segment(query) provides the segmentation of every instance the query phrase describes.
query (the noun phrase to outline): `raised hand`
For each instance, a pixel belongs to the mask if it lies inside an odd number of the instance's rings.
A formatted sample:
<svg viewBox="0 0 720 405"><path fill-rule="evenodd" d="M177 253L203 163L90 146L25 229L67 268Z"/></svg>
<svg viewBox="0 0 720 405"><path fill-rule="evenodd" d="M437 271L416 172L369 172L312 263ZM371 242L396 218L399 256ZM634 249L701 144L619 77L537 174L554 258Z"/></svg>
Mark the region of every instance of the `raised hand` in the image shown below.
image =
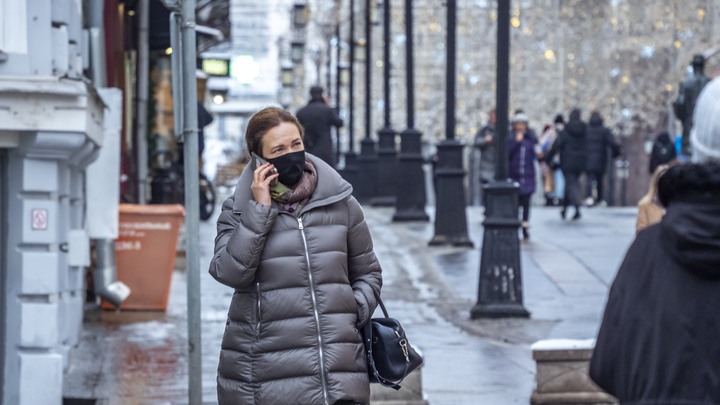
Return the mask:
<svg viewBox="0 0 720 405"><path fill-rule="evenodd" d="M275 167L269 163L265 163L264 165L258 166L254 172L254 177L252 185L251 183L251 188L254 197L257 202L270 207L271 205L270 186L270 182L279 176L278 173L268 176L268 173Z"/></svg>

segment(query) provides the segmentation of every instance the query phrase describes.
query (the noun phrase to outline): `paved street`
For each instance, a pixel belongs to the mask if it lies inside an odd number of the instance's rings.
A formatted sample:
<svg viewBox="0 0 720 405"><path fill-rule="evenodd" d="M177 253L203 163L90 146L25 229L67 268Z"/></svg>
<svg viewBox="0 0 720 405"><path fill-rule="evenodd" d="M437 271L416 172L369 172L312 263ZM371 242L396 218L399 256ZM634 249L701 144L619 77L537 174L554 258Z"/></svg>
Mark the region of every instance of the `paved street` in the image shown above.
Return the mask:
<svg viewBox="0 0 720 405"><path fill-rule="evenodd" d="M527 404L533 388L534 367L529 346L537 340L547 338L591 338L596 334L608 288L627 248L634 237L635 210L631 208L586 209L581 222L561 222L557 209L534 207L532 221L532 242L522 244L523 281L526 306L533 316L530 320L470 321L468 312L476 300L480 245L482 238L482 210L477 208L468 209L470 237L476 244L475 249L447 248L427 248L427 242L433 235L433 223L391 224L392 209L364 208L384 272L384 297L391 315L402 320L411 341L425 356L423 379L427 398L432 405L471 404ZM64 396L69 397L105 399L100 404L186 404L185 309L185 273L179 269L174 275L169 307L167 313L111 312L93 312L86 322L80 346L73 351L70 369L66 377ZM215 376L220 342L232 291L213 280L206 271L212 252L215 227L213 219L201 225L203 317L203 378L204 402L215 403Z"/></svg>

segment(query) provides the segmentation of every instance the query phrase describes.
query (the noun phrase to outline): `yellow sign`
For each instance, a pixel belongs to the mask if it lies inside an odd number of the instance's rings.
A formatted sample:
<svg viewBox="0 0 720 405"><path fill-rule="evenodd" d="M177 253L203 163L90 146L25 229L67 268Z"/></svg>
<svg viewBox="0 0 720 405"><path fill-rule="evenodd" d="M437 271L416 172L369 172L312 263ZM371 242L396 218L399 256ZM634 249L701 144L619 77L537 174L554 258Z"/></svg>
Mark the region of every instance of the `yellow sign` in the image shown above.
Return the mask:
<svg viewBox="0 0 720 405"><path fill-rule="evenodd" d="M202 62L202 70L206 73L210 75L217 76L229 76L229 61L220 59L203 59Z"/></svg>

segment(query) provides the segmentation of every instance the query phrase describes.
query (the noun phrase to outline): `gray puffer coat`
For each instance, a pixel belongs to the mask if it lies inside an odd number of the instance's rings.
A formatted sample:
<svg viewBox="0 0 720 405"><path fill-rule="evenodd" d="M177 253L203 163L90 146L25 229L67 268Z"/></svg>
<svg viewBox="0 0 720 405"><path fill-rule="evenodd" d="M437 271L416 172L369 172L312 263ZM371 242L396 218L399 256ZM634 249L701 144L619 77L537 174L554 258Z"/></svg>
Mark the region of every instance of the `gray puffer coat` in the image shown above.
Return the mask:
<svg viewBox="0 0 720 405"><path fill-rule="evenodd" d="M375 293L381 290L381 269L373 250L372 241L359 204L351 195L352 187L333 169L321 160L306 154L317 170L318 186L299 217L282 210L274 201L270 207L255 202L250 188L254 173L248 168L244 171L232 196L225 201L218 221L214 255L209 271L216 280L235 289L229 311L218 370L218 398L220 405L265 404L331 405L341 399L369 403L369 384L365 351L359 329L371 316L376 306Z"/></svg>

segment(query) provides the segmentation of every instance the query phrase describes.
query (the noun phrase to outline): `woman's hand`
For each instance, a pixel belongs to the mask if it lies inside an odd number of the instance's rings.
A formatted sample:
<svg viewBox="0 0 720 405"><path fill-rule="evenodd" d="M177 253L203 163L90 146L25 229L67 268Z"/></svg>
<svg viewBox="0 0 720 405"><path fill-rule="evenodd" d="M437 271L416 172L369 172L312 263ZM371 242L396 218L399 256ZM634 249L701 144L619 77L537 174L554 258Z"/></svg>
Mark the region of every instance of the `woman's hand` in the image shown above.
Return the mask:
<svg viewBox="0 0 720 405"><path fill-rule="evenodd" d="M269 189L271 181L280 175L276 173L267 177L268 172L275 166L269 163L265 163L264 165L258 166L254 172L254 179L251 188L255 200L259 203L271 207L271 198Z"/></svg>
<svg viewBox="0 0 720 405"><path fill-rule="evenodd" d="M522 142L524 138L524 133L520 132L516 133L515 141L517 142Z"/></svg>

